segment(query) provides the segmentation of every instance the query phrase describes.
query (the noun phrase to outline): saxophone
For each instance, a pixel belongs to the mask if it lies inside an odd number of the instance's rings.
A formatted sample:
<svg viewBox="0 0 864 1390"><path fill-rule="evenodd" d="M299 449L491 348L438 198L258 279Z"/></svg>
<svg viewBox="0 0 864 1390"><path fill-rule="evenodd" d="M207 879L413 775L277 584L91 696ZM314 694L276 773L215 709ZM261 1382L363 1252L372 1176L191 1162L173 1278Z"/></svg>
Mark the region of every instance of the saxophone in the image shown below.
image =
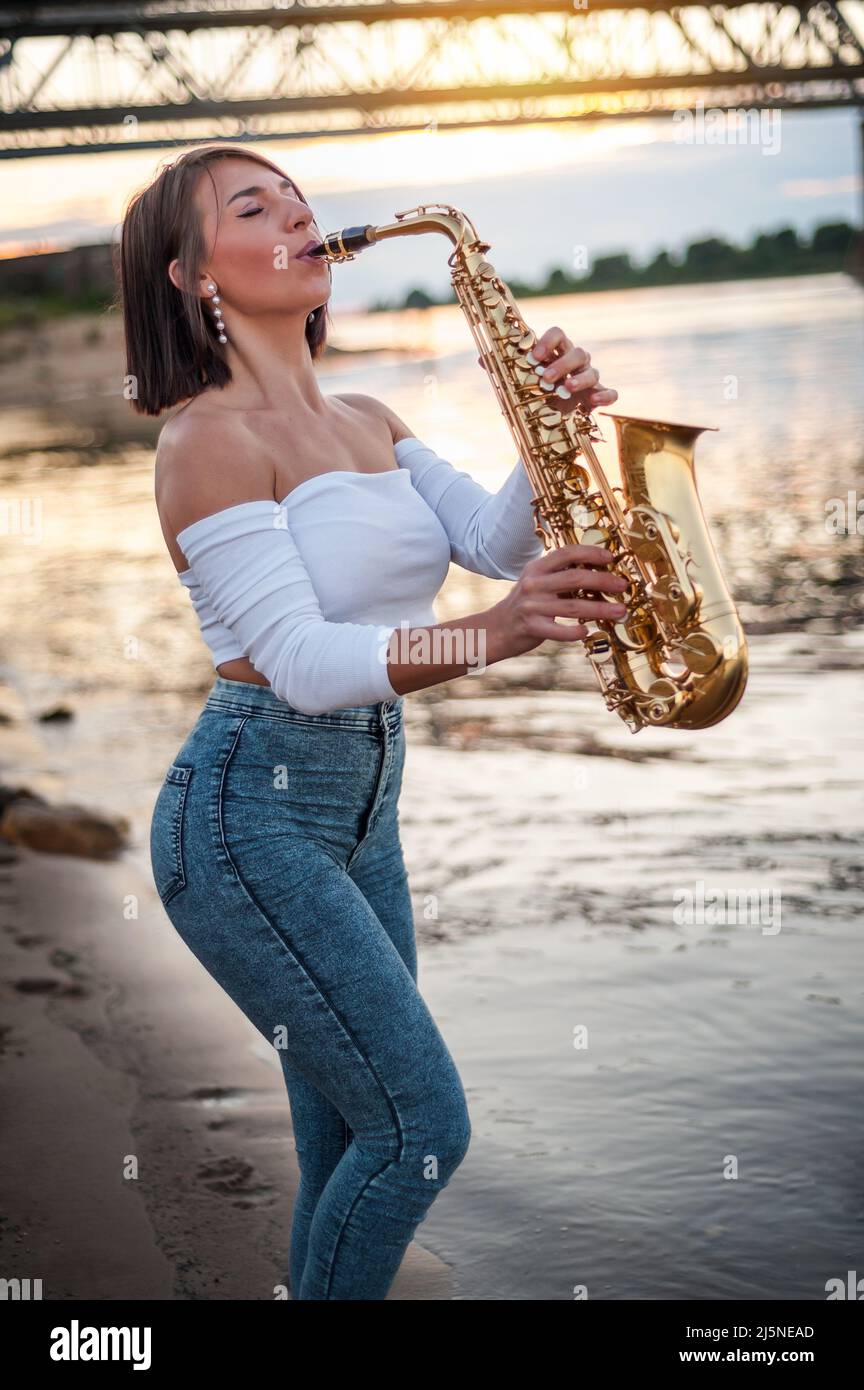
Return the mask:
<svg viewBox="0 0 864 1390"><path fill-rule="evenodd" d="M634 734L647 725L696 730L720 722L738 705L745 688L748 669L747 644L735 604L725 584L701 506L695 478L694 453L696 438L707 428L602 412L614 421L622 486L610 486L592 445L602 439L590 415L579 409L562 416L549 383L543 384L529 356L536 341L509 290L485 256L491 245L481 242L469 217L447 204L430 204L396 213L394 223L351 227L329 234L309 253L339 264L375 242L391 237L438 232L450 238L454 248L448 260L454 291L466 317L533 489L532 507L535 530L547 550L567 544L600 545L615 557L606 568L628 580L624 619L586 619L587 634L582 641L608 709L618 714ZM581 590L569 590L565 596L585 597Z"/></svg>

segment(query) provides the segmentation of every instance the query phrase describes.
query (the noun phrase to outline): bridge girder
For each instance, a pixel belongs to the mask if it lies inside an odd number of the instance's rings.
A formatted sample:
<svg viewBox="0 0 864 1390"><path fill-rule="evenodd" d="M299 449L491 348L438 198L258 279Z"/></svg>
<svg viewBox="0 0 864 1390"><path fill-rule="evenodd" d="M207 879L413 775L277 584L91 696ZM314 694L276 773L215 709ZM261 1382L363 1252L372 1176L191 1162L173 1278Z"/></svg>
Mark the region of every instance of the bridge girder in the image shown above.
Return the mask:
<svg viewBox="0 0 864 1390"><path fill-rule="evenodd" d="M470 126L645 117L700 106L716 109L864 106L864 0L674 5L647 0L637 5L618 0L533 0L378 0L262 8L251 3L177 10L172 4L54 0L47 6L0 1L0 158L175 146L201 140L257 141Z"/></svg>

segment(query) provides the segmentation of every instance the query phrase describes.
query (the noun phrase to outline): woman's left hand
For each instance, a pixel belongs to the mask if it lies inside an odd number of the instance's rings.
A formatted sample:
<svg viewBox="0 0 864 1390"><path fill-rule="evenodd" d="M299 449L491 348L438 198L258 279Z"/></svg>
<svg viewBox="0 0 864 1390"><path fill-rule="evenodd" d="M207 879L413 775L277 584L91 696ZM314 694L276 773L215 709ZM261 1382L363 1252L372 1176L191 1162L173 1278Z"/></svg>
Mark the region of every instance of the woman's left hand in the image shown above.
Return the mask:
<svg viewBox="0 0 864 1390"><path fill-rule="evenodd" d="M570 398L565 398L553 391L548 392L550 400L563 415L578 407L588 414L597 407L614 403L619 396L616 390L601 386L597 369L591 366L590 353L574 345L560 327L554 326L537 338L532 352L543 368L542 379L556 388L561 384L571 392ZM485 366L481 357L477 359L480 365Z"/></svg>

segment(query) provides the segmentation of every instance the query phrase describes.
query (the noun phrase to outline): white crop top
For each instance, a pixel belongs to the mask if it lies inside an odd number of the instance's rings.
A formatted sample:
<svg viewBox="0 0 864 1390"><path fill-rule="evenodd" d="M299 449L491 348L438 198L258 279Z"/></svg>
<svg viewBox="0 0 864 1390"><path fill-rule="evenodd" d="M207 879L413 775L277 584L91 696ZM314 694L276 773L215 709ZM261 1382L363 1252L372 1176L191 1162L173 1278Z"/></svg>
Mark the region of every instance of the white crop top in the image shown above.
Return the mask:
<svg viewBox="0 0 864 1390"><path fill-rule="evenodd" d="M452 562L489 577L516 580L525 564L544 550L542 540L534 533L531 486L520 457L498 493L491 493L412 435L393 445L398 467L370 474L335 469L301 481L280 504L270 498L242 502L200 519L176 534L189 567L177 576L188 591L215 665L245 656L267 679L276 695L303 713L315 714L399 697L386 674L389 639L394 629L438 623L432 605Z"/></svg>

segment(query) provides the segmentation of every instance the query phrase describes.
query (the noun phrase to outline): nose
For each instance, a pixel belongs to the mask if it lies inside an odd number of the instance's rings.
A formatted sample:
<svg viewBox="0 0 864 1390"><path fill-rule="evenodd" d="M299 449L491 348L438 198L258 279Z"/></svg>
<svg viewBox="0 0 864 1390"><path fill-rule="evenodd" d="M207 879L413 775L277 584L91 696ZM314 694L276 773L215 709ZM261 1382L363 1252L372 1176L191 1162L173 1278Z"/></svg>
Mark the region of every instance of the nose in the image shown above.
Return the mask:
<svg viewBox="0 0 864 1390"><path fill-rule="evenodd" d="M286 217L291 227L300 227L311 221L312 214L308 206L302 203L298 200L295 200L293 206L289 206L286 212Z"/></svg>
<svg viewBox="0 0 864 1390"><path fill-rule="evenodd" d="M291 197L286 212L286 223L291 230L297 230L314 225L314 216L311 208L305 203L298 199Z"/></svg>

